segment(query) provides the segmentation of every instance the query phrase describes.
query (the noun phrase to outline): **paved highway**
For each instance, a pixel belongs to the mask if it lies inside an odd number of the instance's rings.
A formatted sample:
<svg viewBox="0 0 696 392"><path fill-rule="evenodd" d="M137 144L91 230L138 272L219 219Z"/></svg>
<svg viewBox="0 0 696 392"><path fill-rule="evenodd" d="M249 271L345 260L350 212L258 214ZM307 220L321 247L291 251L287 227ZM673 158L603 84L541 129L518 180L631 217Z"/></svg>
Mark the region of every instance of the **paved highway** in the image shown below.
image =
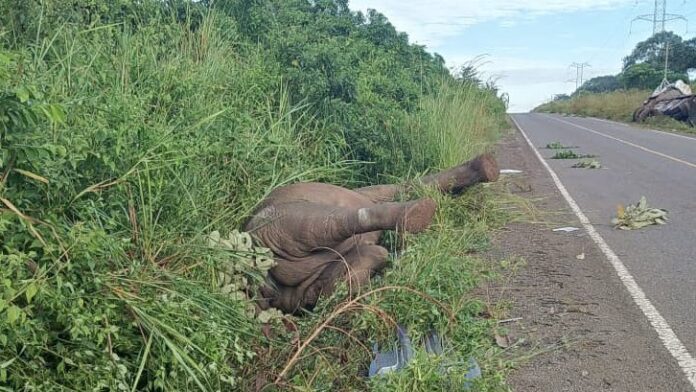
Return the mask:
<svg viewBox="0 0 696 392"><path fill-rule="evenodd" d="M686 377L696 389L696 249L696 138L687 136L640 129L621 124L596 119L540 114L516 114L511 117L557 176L558 183L567 190L568 196L577 204L576 209L585 215L596 232L595 242L604 242L607 248L602 250L612 264L643 315L649 319L655 330L654 338L659 340L683 371L681 377ZM650 206L669 210L669 224L662 226L652 226L636 231L614 230L610 221L616 214L617 205L635 203L644 194ZM556 152L543 147L556 141L567 146L577 146L575 152L597 155L604 168L598 170L574 169L570 166L578 160L548 159Z"/></svg>

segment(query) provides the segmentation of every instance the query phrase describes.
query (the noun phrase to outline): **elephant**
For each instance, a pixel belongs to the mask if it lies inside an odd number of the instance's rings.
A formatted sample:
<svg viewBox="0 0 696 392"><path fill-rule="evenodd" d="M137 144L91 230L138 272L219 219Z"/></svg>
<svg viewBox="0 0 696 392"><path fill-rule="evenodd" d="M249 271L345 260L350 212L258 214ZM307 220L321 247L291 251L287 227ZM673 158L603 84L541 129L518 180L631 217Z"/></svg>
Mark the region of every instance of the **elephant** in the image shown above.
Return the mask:
<svg viewBox="0 0 696 392"><path fill-rule="evenodd" d="M265 283L260 289L259 308L264 309L274 307L286 313L297 313L313 309L321 296L332 294L337 282L347 275L349 287L354 292L367 284L372 276L382 270L388 261L388 250L378 243L383 230L413 233L421 232L429 227L436 211L436 203L430 197L401 202L396 200L408 195L414 184L375 185L352 190L331 184L311 182L303 182L280 187L274 190L259 204L245 224L243 230L249 233L256 245L269 248L273 253L276 264L269 272ZM443 193L457 195L475 183L496 181L499 175L498 165L492 155L484 154L451 169L423 177L420 181L423 185L433 187Z"/></svg>

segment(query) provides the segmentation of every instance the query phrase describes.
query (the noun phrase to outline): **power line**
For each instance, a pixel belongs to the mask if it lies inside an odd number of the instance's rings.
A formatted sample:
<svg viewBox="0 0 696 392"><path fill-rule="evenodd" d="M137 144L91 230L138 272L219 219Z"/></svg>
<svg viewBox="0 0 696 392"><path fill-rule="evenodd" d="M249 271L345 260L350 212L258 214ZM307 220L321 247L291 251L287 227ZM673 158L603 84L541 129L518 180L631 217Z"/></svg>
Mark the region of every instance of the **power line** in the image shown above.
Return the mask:
<svg viewBox="0 0 696 392"><path fill-rule="evenodd" d="M688 27L688 20L683 15L677 14L667 13L667 0L654 0L654 9L653 13L640 15L636 17L631 21L631 27L634 21L645 21L653 23L653 35L664 32L666 27L666 23L675 20L682 20L686 22Z"/></svg>
<svg viewBox="0 0 696 392"><path fill-rule="evenodd" d="M583 84L583 80L584 68L586 67L590 67L592 66L588 63L586 62L580 63L575 62L570 65L570 67L575 67L576 69L576 90Z"/></svg>

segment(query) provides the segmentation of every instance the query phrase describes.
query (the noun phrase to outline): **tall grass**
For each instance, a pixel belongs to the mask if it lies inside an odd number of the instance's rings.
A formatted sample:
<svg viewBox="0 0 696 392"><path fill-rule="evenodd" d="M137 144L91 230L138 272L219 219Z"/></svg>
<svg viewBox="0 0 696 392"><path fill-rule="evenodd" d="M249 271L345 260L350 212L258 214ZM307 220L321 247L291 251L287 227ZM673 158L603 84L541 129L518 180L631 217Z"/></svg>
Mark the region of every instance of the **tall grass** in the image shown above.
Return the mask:
<svg viewBox="0 0 696 392"><path fill-rule="evenodd" d="M2 91L37 90L36 97L63 108L66 116L62 122L15 123L3 143L2 198L5 202L0 213L0 235L3 243L0 276L7 283L0 291L0 384L37 390L73 389L140 390L231 389L238 381L239 369L249 361L259 334L244 302L218 292L216 274L236 256L206 248L205 236L215 229L225 233L234 229L268 191L285 183L304 180L342 182L350 178L341 134L327 133L303 105L291 105L283 84L261 52L249 51L243 56L232 48L221 20L211 13L196 30L180 24L156 24L133 31L117 25L88 28L66 25L22 50L7 53ZM253 271L245 271L248 280L254 281Z"/></svg>
<svg viewBox="0 0 696 392"><path fill-rule="evenodd" d="M612 92L593 94L581 94L574 96L567 100L559 100L546 103L534 109L536 112L559 113L574 114L609 119L617 121L631 121L633 113L650 95L653 91L641 90L620 90Z"/></svg>
<svg viewBox="0 0 696 392"><path fill-rule="evenodd" d="M587 93L574 96L566 100L559 100L546 103L534 109L535 112L570 114L608 119L616 121L627 122L632 122L634 112L653 92L648 90L620 90L606 93ZM641 125L668 131L676 131L690 133L696 133L695 129L684 122L678 121L666 116L648 117Z"/></svg>
<svg viewBox="0 0 696 392"><path fill-rule="evenodd" d="M478 85L470 82L453 82L443 80L439 85L435 94L423 97L420 103L420 114L408 127L410 146L416 163L420 163L424 168L442 169L456 165L488 149L498 136L498 131L504 127L504 120L505 107L501 100L491 91L482 88Z"/></svg>
<svg viewBox="0 0 696 392"><path fill-rule="evenodd" d="M17 105L31 115L2 117L0 180L0 280L0 385L32 390L232 390L256 379L259 348L268 343L276 361L291 351L290 338L265 343L246 300L220 293L217 273L232 264L252 286L261 278L235 261L246 255L206 247L206 235L215 230L226 233L238 227L257 203L273 188L296 181L325 181L349 186L374 179L362 177L365 167L393 168L387 175L396 176L457 163L485 149L494 139L505 113L493 93L451 80L441 85L438 96L420 98L421 106L411 111L383 111L407 117L409 126L400 134L378 135L384 142L376 164L349 161L353 149L340 127L308 101L293 101L275 54L241 37L234 19L212 10L202 15L146 19L147 23L79 24L46 22L45 28L18 41L0 30L0 109L8 113ZM474 209L475 234L463 234L456 221L427 236L405 263L429 262L431 275L440 256L447 256L446 267L450 274L457 272L458 252L471 241L481 244L486 225L478 225ZM382 311L406 315L407 297L391 298ZM461 295L472 285L468 277L443 291L448 297ZM412 267L386 278L400 284L415 284ZM374 320L358 319L358 330L375 331ZM321 312L299 322L310 327L327 314ZM430 278L418 287L426 292L439 283ZM395 106L383 99L374 105L378 108ZM398 91L400 80L388 80ZM405 157L400 161L388 161L389 156ZM290 375L301 378L306 368ZM416 311L425 316L430 308Z"/></svg>

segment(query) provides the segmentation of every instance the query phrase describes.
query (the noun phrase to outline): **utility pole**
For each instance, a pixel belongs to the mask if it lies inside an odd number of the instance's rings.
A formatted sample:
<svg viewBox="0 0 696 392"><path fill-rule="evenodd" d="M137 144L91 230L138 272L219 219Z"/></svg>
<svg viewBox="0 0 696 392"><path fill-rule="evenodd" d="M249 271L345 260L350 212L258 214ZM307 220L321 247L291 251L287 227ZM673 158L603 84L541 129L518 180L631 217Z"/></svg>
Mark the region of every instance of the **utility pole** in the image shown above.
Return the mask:
<svg viewBox="0 0 696 392"><path fill-rule="evenodd" d="M576 91L583 84L584 68L587 67L591 67L591 66L588 62L580 63L575 62L570 65L570 67L575 67L576 69Z"/></svg>
<svg viewBox="0 0 696 392"><path fill-rule="evenodd" d="M663 83L668 80L667 78L668 70L669 58L669 54L670 44L668 43L666 43L665 48L665 61L664 72Z"/></svg>
<svg viewBox="0 0 696 392"><path fill-rule="evenodd" d="M675 20L682 20L688 23L687 19L683 15L667 13L667 0L654 0L654 9L653 13L649 14L640 15L632 20L631 24L636 21L645 21L653 23L653 35L664 32L666 27L666 23Z"/></svg>

